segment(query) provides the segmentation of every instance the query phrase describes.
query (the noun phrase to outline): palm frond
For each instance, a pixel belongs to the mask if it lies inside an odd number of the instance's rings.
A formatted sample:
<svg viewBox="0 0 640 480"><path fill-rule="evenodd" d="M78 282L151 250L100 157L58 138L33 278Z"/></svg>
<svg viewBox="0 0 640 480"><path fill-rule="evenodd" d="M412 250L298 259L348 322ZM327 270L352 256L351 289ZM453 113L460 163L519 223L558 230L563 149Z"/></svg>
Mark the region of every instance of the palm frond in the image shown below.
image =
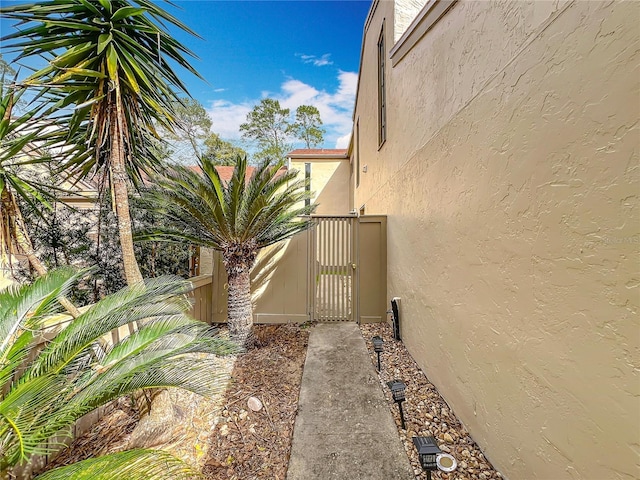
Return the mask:
<svg viewBox="0 0 640 480"><path fill-rule="evenodd" d="M154 318L176 315L184 315L190 304L185 295L192 287L190 283L178 277L168 276L147 280L146 285L141 284L128 287L104 299L91 307L61 332L46 346L27 372L27 375L41 375L48 372L60 372L76 357L91 348L98 339L115 329L133 322L149 321Z"/></svg>
<svg viewBox="0 0 640 480"><path fill-rule="evenodd" d="M162 451L137 449L85 460L71 465L55 469L38 476L35 480L66 480L70 479L81 480L112 480L118 478L130 480L160 480L169 478L175 480L191 480L202 478L199 473L186 464L170 454Z"/></svg>
<svg viewBox="0 0 640 480"><path fill-rule="evenodd" d="M166 226L137 234L137 238L170 241L187 241L224 251L234 245L250 245L256 250L288 238L309 227L308 219L300 217L312 213L314 206L305 206L305 200L308 196L304 189L304 181L297 180L296 172L282 172L283 163L262 162L247 181L247 159L239 156L231 180L223 185L212 160L205 158L199 160L202 175L183 167L176 167L158 178L159 189L146 193L147 206L167 218Z"/></svg>
<svg viewBox="0 0 640 480"><path fill-rule="evenodd" d="M81 274L68 270L52 271L31 285L4 290L0 294L0 323L4 340L0 368L0 387L4 393L0 400L0 469L5 469L36 454L49 454L52 450L51 439L68 431L78 418L116 398L143 388L166 387L180 387L204 394L211 393L225 385L225 376L219 372L214 355L224 355L238 351L235 346L217 335L214 328L189 318L186 314L191 304L185 294L191 290L191 283L174 277L167 277L150 280L147 284L126 288L114 296L105 298L82 315L73 320L40 350L34 349L44 325L43 319L50 313L55 299L66 292L71 282ZM126 324L133 319L144 319L141 328L123 341L105 351L99 344L100 337L115 327ZM185 465L175 464L178 472Z"/></svg>

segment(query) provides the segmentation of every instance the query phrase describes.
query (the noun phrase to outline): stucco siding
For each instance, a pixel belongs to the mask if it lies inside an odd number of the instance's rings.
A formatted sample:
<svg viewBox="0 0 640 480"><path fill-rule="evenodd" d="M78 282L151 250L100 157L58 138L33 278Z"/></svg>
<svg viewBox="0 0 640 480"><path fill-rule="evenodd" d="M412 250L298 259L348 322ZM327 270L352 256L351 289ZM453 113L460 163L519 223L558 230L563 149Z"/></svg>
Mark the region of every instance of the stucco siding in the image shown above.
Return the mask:
<svg viewBox="0 0 640 480"><path fill-rule="evenodd" d="M640 219L638 204L640 181L638 162L640 97L640 4L636 2L458 2L396 66L388 69L388 137L381 149L377 144L376 42L383 18L392 23L392 2L379 3L366 35L355 118L360 118L360 162L368 167L356 192L356 205L366 204L366 213L388 215L388 297L401 296L405 344L499 470L512 479L637 478L640 424L638 362L640 357L638 332Z"/></svg>
<svg viewBox="0 0 640 480"><path fill-rule="evenodd" d="M312 198L312 202L318 204L315 213L321 215L348 215L350 208L349 191L350 171L350 167L348 159L334 160L314 159L291 159L290 164L291 168L297 170L299 179L304 179L305 173L305 162L311 163L311 176L310 186Z"/></svg>

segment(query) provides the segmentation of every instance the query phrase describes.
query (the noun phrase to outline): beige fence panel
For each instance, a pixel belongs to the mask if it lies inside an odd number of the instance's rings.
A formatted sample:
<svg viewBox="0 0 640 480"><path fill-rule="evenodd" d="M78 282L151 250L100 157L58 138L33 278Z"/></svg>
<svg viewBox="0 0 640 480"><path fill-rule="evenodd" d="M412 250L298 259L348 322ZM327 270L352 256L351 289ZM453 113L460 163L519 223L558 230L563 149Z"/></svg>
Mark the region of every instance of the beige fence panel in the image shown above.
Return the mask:
<svg viewBox="0 0 640 480"><path fill-rule="evenodd" d="M382 216L312 216L313 227L289 240L262 250L251 273L254 323L301 323L310 320L328 322L355 321L367 323L386 320L386 217ZM227 278L220 254L216 253L213 260L212 289L212 308L213 322L222 323L227 321Z"/></svg>
<svg viewBox="0 0 640 480"><path fill-rule="evenodd" d="M213 279L211 274L208 274L190 278L190 280L193 285L194 289L191 294L193 301L193 305L190 313L192 317L203 322L211 324L213 319L212 315L213 287Z"/></svg>

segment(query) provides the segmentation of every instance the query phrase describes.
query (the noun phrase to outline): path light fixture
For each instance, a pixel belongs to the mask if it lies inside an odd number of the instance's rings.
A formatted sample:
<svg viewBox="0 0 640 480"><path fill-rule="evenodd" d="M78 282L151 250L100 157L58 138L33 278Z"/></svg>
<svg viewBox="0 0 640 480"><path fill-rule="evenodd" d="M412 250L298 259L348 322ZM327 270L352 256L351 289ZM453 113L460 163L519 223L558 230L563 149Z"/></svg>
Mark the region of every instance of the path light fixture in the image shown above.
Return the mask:
<svg viewBox="0 0 640 480"><path fill-rule="evenodd" d="M442 453L438 446L434 437L431 436L427 437L413 437L412 440L416 449L417 450L420 464L423 470L427 471L427 479L431 480L431 471L437 470L437 456Z"/></svg>
<svg viewBox="0 0 640 480"><path fill-rule="evenodd" d="M405 401L405 391L406 387L405 383L400 380L395 379L391 381L387 382L387 384L391 391L393 399L398 405L401 421L402 429L406 429L405 424L404 414L403 413L402 402Z"/></svg>
<svg viewBox="0 0 640 480"><path fill-rule="evenodd" d="M381 369L381 357L380 357L383 350L383 346L384 342L382 338L381 337L376 335L372 338L373 348L374 346L374 351L377 355L377 369L379 373Z"/></svg>
<svg viewBox="0 0 640 480"><path fill-rule="evenodd" d="M434 437L430 436L428 437L413 437L412 440L417 450L421 467L427 471L427 478L431 480L431 471L438 469L447 473L455 470L457 466L457 461L453 456L440 450Z"/></svg>

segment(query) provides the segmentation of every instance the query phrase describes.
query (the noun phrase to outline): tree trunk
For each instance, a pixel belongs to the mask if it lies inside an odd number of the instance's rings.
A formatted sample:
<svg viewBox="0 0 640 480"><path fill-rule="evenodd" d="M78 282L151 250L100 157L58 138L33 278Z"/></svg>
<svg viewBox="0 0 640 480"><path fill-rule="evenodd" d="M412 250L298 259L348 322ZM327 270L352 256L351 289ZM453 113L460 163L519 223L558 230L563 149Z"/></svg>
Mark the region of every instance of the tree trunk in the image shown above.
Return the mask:
<svg viewBox="0 0 640 480"><path fill-rule="evenodd" d="M33 248L30 238L26 229L22 215L12 192L5 188L2 192L1 198L2 208L8 212L7 218L13 220L13 224L10 228L10 234L12 238L8 241L14 242L20 252L27 257L30 264L40 277L46 275L47 269L37 256ZM65 297L60 297L59 302L67 311L72 317L77 318L81 313L75 305Z"/></svg>
<svg viewBox="0 0 640 480"><path fill-rule="evenodd" d="M125 150L123 128L124 119L121 110L120 99L116 97L116 115L111 115L110 136L111 141L110 178L113 195L115 211L118 223L119 236L122 253L125 278L129 286L138 283L143 280L135 255L132 233L132 227L127 186L128 180L125 163Z"/></svg>
<svg viewBox="0 0 640 480"><path fill-rule="evenodd" d="M249 268L234 268L228 270L228 326L231 340L243 346L249 346L251 338L252 323L252 310L250 288L250 277Z"/></svg>

